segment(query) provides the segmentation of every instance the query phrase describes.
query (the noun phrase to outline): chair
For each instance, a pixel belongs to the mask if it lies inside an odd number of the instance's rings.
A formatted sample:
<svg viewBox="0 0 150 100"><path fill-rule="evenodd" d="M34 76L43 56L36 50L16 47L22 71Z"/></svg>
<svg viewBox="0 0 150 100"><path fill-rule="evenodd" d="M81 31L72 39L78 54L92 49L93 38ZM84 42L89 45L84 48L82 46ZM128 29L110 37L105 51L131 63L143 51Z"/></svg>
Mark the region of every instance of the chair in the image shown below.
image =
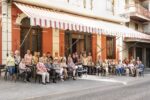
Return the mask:
<svg viewBox="0 0 150 100"><path fill-rule="evenodd" d="M144 67L139 73L139 75L144 77Z"/></svg>
<svg viewBox="0 0 150 100"><path fill-rule="evenodd" d="M7 65L1 64L0 65L0 75L1 77L1 73L4 72L5 72L5 66Z"/></svg>
<svg viewBox="0 0 150 100"><path fill-rule="evenodd" d="M87 68L83 68L83 66L82 65L78 65L77 74L77 76L82 77L83 74L87 74L85 75L87 76L88 69Z"/></svg>
<svg viewBox="0 0 150 100"><path fill-rule="evenodd" d="M35 77L35 84L37 81L38 80L40 84L42 81L42 75L36 74Z"/></svg>

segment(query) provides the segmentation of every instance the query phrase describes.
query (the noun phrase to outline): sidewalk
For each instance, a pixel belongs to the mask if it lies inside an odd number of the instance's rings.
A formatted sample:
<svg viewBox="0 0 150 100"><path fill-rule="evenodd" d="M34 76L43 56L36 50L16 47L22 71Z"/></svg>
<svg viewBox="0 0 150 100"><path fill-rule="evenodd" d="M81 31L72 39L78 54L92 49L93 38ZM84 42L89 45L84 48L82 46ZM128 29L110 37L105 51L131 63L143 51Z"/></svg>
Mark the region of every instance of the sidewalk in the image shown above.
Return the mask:
<svg viewBox="0 0 150 100"><path fill-rule="evenodd" d="M24 83L19 81L19 82L4 81L3 79L0 79L0 100L19 100L30 99L43 96L52 95L60 94L65 93L69 93L75 91L80 91L85 89L102 88L113 87L122 85L126 85L131 82L135 81L139 81L139 80L147 78L147 76L143 77L145 78L139 77L139 78L124 76L111 76L105 77L89 75L86 77L87 76L82 76L84 77L78 79L75 81L71 79L67 81L61 82L55 83L57 84L52 83L45 85L44 85L37 83L32 82L30 83Z"/></svg>

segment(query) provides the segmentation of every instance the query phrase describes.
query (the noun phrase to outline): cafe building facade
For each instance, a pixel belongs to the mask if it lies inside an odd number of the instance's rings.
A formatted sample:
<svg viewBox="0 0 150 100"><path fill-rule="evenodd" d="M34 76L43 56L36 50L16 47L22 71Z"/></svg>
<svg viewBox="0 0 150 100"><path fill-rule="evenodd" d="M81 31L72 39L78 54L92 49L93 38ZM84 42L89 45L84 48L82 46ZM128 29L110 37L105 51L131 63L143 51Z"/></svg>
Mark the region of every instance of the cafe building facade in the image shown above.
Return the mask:
<svg viewBox="0 0 150 100"><path fill-rule="evenodd" d="M20 50L22 58L26 52L27 48L34 52L35 51L42 53L50 52L54 56L56 52L61 56L66 56L70 53L76 52L80 53L84 51L92 53L93 60L96 61L98 55L102 55L101 56L103 60L108 59L112 59L116 60L122 59L129 56L128 51L125 55L124 51L126 50L124 46L124 38L130 38L143 39L148 41L150 38L150 36L139 32L137 32L122 25L112 20L106 20L108 19L103 20L96 17L81 15L74 12L69 12L64 9L62 10L58 8L53 8L53 6L49 6L48 4L44 6L40 3L36 3L36 1L32 2L29 0L1 0L1 23L0 30L1 28L0 37L0 62L4 64L8 53L11 51ZM41 0L36 0L39 1Z"/></svg>

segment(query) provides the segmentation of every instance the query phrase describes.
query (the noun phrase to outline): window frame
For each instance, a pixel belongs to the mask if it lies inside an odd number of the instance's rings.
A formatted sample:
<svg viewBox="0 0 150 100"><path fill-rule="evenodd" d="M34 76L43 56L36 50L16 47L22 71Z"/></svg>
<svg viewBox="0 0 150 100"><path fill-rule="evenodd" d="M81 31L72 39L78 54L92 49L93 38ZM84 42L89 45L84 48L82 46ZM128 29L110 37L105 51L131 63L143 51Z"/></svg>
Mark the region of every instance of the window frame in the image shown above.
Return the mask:
<svg viewBox="0 0 150 100"><path fill-rule="evenodd" d="M116 37L113 37L113 36L106 36L106 57L107 59L116 59ZM110 41L108 42L108 41ZM112 51L112 50L114 50ZM108 43L109 43L109 44Z"/></svg>

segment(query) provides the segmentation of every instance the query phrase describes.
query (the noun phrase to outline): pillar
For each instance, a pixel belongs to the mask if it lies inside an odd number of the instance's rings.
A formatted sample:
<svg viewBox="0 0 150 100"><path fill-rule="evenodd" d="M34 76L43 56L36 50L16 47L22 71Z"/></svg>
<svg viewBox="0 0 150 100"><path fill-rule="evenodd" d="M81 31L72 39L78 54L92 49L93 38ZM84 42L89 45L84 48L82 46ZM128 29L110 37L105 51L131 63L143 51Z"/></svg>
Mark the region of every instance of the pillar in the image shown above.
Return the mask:
<svg viewBox="0 0 150 100"><path fill-rule="evenodd" d="M59 35L59 29L54 29L53 27L52 32L52 39L53 37L52 42L53 46L52 47L53 57L55 54L56 51L59 55L59 46L60 48L59 44L60 42L59 41L59 37L60 33Z"/></svg>
<svg viewBox="0 0 150 100"><path fill-rule="evenodd" d="M101 52L102 60L104 61L106 58L106 36L105 35L101 35Z"/></svg>
<svg viewBox="0 0 150 100"><path fill-rule="evenodd" d="M6 2L6 0L3 0L2 3L2 63L6 63L7 53L10 53L8 52L12 51L12 35L11 32L12 34L11 25L12 27L11 22L11 4Z"/></svg>
<svg viewBox="0 0 150 100"><path fill-rule="evenodd" d="M101 35L97 35L97 55L101 55Z"/></svg>
<svg viewBox="0 0 150 100"><path fill-rule="evenodd" d="M59 49L60 47L59 53L61 57L63 57L65 52L65 41L64 34L65 36L64 31L65 30L60 30L59 37Z"/></svg>
<svg viewBox="0 0 150 100"><path fill-rule="evenodd" d="M96 34L92 34L92 53L93 61L96 62L97 54L97 35Z"/></svg>

